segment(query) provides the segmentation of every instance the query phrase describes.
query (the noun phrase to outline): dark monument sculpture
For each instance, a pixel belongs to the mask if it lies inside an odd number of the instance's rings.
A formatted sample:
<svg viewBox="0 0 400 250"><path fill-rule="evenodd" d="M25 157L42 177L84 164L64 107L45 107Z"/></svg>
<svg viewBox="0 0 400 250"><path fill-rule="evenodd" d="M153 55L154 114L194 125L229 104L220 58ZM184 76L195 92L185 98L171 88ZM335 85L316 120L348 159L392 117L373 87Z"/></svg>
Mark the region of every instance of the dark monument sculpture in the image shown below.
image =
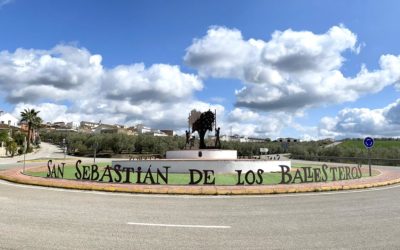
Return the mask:
<svg viewBox="0 0 400 250"><path fill-rule="evenodd" d="M185 132L186 136L186 145L188 145L190 141L190 131L186 130Z"/></svg>
<svg viewBox="0 0 400 250"><path fill-rule="evenodd" d="M220 127L219 127L215 129L215 148L219 149L221 148L220 135Z"/></svg>
<svg viewBox="0 0 400 250"><path fill-rule="evenodd" d="M212 131L213 129L213 125L215 120L215 116L214 113L209 110L205 112L201 113L200 117L192 124L192 132L193 132L197 131L199 135L200 141L199 149L207 149L204 138L208 130Z"/></svg>

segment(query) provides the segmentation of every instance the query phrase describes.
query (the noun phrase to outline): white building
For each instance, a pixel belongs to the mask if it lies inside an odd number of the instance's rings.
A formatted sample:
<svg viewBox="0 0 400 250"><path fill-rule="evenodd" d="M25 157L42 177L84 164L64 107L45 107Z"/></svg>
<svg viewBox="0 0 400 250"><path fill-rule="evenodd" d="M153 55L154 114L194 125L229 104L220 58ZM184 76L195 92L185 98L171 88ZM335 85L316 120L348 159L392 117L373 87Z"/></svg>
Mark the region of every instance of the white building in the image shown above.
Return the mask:
<svg viewBox="0 0 400 250"><path fill-rule="evenodd" d="M136 130L139 134L143 134L152 132L152 129L149 127L147 127L142 124L137 124L136 126Z"/></svg>
<svg viewBox="0 0 400 250"><path fill-rule="evenodd" d="M10 114L2 111L0 111L0 124L3 124L11 126L18 127L19 120Z"/></svg>

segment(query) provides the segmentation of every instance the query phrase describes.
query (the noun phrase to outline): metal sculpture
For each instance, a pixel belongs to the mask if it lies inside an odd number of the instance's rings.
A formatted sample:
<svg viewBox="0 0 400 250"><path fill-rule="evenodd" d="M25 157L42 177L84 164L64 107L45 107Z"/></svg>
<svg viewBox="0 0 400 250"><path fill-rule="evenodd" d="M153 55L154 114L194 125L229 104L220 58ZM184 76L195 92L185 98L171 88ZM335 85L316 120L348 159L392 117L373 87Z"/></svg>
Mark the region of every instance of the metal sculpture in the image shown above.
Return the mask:
<svg viewBox="0 0 400 250"><path fill-rule="evenodd" d="M199 148L202 149L206 149L207 147L204 138L208 130L211 131L213 130L213 125L215 121L215 116L213 112L211 110L201 113L200 117L192 124L192 132L193 132L197 131L199 135L200 141Z"/></svg>

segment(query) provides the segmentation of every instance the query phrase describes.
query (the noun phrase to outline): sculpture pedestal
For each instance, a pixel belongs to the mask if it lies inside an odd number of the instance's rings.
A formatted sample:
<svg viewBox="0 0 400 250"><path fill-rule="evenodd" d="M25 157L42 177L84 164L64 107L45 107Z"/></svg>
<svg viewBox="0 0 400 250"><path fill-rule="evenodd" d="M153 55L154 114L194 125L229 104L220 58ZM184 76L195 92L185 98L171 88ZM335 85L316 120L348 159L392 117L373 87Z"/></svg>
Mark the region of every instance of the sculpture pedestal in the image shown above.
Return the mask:
<svg viewBox="0 0 400 250"><path fill-rule="evenodd" d="M236 160L237 158L237 151L235 150L230 150L208 149L197 149L195 150L183 150L167 151L166 154L166 159L195 159L202 160L200 159L209 160Z"/></svg>
<svg viewBox="0 0 400 250"><path fill-rule="evenodd" d="M284 165L291 168L291 161L262 160L254 159L237 159L237 150L232 150L205 149L203 150L187 150L167 151L166 153L167 159L145 160L134 160L130 161L126 160L122 161L112 161L112 166L119 165L123 168L125 167L136 168L141 167L141 171L147 171L150 166L153 171L157 168L161 170L166 166L170 167L168 171L171 173L189 173L189 169L195 169L200 171L205 170L212 170L216 173L236 173L236 170L240 170L244 173L251 170L251 171L256 172L261 169L265 172L280 172L281 170L280 165Z"/></svg>

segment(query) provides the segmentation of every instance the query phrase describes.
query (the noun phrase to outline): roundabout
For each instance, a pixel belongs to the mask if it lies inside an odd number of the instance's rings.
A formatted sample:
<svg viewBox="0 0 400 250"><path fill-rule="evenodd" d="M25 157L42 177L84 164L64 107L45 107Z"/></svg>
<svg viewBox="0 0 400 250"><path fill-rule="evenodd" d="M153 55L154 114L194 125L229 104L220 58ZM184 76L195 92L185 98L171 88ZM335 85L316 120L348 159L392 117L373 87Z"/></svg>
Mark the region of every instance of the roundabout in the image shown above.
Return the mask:
<svg viewBox="0 0 400 250"><path fill-rule="evenodd" d="M287 184L243 185L197 185L167 184L169 185L143 183L139 184L135 183L123 183L122 178L120 183L109 182L112 178L107 179L103 182L97 181L90 181L89 174L87 180L83 179L76 180L72 179L53 178L39 177L23 174L21 168L13 168L6 170L0 172L0 178L8 181L22 184L71 189L116 192L135 193L169 194L192 195L252 195L273 194L296 193L310 192L333 191L378 187L400 183L400 170L393 167L374 167L375 171L375 175L371 177L365 177L357 179L341 180L322 182L318 182ZM40 172L44 173L50 171L43 166L28 167L26 172ZM368 169L364 168L362 173L367 175ZM55 173L58 171L54 168Z"/></svg>
<svg viewBox="0 0 400 250"><path fill-rule="evenodd" d="M66 249L96 249L100 248L145 249L161 248L166 249L208 248L219 249L264 249L268 248L281 249L340 248L395 248L400 245L398 223L400 212L400 185L374 187L397 183L400 173L396 167L373 167L379 171L372 177L343 181L281 185L210 186L121 184L36 177L21 174L21 162L5 165L0 165L2 178L9 179L0 181L1 226L0 245L12 248L49 249L62 245ZM46 162L36 160L27 164L27 171L38 169L46 170ZM221 191L233 193L237 190L235 195L214 195ZM325 190L342 190L337 192L319 192ZM266 188L275 195L265 195ZM306 163L294 161L294 166ZM74 163L77 159L72 158L68 162ZM359 188L356 190L346 190L351 188ZM59 186L61 184L76 186ZM158 192L146 194L154 190ZM176 195L168 195L173 191ZM41 184L38 180L47 182Z"/></svg>

